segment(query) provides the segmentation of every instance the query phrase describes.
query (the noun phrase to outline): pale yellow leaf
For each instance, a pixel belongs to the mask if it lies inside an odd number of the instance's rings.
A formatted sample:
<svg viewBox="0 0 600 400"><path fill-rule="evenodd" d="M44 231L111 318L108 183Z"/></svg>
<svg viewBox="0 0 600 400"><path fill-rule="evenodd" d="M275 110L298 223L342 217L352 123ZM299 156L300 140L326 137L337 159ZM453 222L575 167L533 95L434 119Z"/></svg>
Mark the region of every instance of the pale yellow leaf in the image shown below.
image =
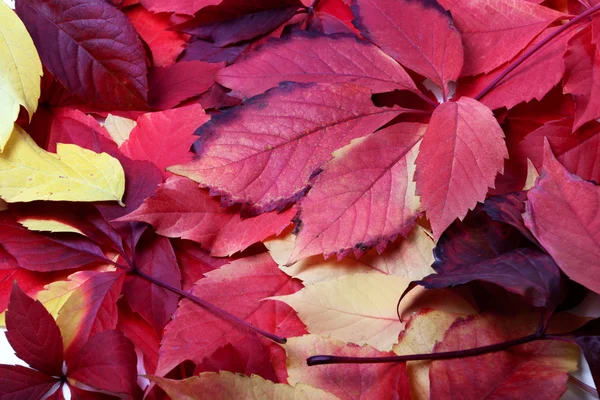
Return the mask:
<svg viewBox="0 0 600 400"><path fill-rule="evenodd" d="M222 370L220 373L210 372L201 373L200 375L181 380L173 380L149 375L150 380L154 382L172 398L180 400L311 400L334 400L338 398L329 393L305 384L299 384L295 386L284 384L276 384L257 375L247 376Z"/></svg>
<svg viewBox="0 0 600 400"><path fill-rule="evenodd" d="M524 185L523 190L528 190L535 186L535 182L539 175L537 171L537 170L533 164L530 159L527 159L527 176L526 181Z"/></svg>
<svg viewBox="0 0 600 400"><path fill-rule="evenodd" d="M57 154L50 153L38 147L32 139L19 126L15 125L13 133L5 148L4 152L0 154L0 197L8 202L26 202L38 200L71 201L103 201L107 200L120 201L123 195L125 187L125 177L123 169L118 160L105 153L99 154L72 144L57 144Z"/></svg>
<svg viewBox="0 0 600 400"><path fill-rule="evenodd" d="M20 224L29 230L35 231L52 232L68 232L80 234L85 236L85 234L78 229L61 221L48 219L24 218L17 220Z"/></svg>
<svg viewBox="0 0 600 400"><path fill-rule="evenodd" d="M39 56L32 40L24 25L13 10L4 3L0 1L0 152L3 151L13 129L13 124L19 115L20 104L28 111L30 119L36 110L40 93L40 83L43 72Z"/></svg>
<svg viewBox="0 0 600 400"><path fill-rule="evenodd" d="M108 114L108 115L104 123L104 127L111 137L116 144L120 147L122 143L129 139L130 134L133 128L137 125L136 121L126 118Z"/></svg>

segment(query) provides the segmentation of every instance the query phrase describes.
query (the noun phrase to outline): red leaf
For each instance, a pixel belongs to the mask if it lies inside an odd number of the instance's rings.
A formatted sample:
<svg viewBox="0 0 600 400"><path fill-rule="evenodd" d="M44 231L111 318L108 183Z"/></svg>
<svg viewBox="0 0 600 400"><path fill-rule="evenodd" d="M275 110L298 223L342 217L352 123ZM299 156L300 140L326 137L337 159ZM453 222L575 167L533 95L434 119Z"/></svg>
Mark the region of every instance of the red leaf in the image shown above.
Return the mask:
<svg viewBox="0 0 600 400"><path fill-rule="evenodd" d="M232 95L247 98L262 93L284 81L305 82L340 83L347 82L369 87L375 92L384 92L399 89L417 90L415 84L401 66L375 46L358 39L353 35L336 35L328 36L309 32L298 31L284 39L272 40L258 50L249 54L243 59L217 73L215 80L225 86L233 89Z"/></svg>
<svg viewBox="0 0 600 400"><path fill-rule="evenodd" d="M597 45L592 44L592 28L589 26L575 34L569 44L569 49L565 56L564 60L566 68L565 80L563 89L565 93L569 93L574 96L576 103L576 111L573 132L590 120L598 119L600 116L600 50Z"/></svg>
<svg viewBox="0 0 600 400"><path fill-rule="evenodd" d="M63 345L60 331L54 319L39 301L35 301L25 294L15 282L13 286L8 309L6 313L6 324L7 330L6 337L18 357L27 363L31 367L51 376L61 376L63 361Z"/></svg>
<svg viewBox="0 0 600 400"><path fill-rule="evenodd" d="M82 267L94 263L106 261L106 257L98 246L85 237L77 234L50 234L46 235L30 231L19 224L8 211L0 213L0 243L9 254L14 257L20 267L32 271L49 272Z"/></svg>
<svg viewBox="0 0 600 400"><path fill-rule="evenodd" d="M208 90L214 83L213 78L214 74L224 66L222 63L208 63L200 61L183 61L175 64L164 67L156 67L151 70L149 74L150 91L149 92L149 104L153 107L161 109L170 109L188 98L196 96Z"/></svg>
<svg viewBox="0 0 600 400"><path fill-rule="evenodd" d="M199 10L207 6L219 4L222 0L188 0L184 1L178 0L140 0L143 6L148 10L155 13L166 12L174 12L180 14L193 15Z"/></svg>
<svg viewBox="0 0 600 400"><path fill-rule="evenodd" d="M535 99L540 100L561 80L565 71L563 56L567 48L567 43L572 34L566 33L553 40L505 77L487 94L480 101L491 109L505 107L510 109L519 103ZM456 95L474 97L498 77L508 65L504 65L488 74L462 81L459 85ZM518 57L524 54L558 28L554 27L544 31L517 55Z"/></svg>
<svg viewBox="0 0 600 400"><path fill-rule="evenodd" d="M582 350L585 356L587 362L590 368L592 376L594 380L596 387L598 387L600 383L600 336L583 336L581 337L577 337L575 340Z"/></svg>
<svg viewBox="0 0 600 400"><path fill-rule="evenodd" d="M560 12L527 1L495 0L477 0L466 2L458 0L439 0L440 4L451 12L453 20L460 31L464 48L464 64L461 75L475 75L489 72L515 57L532 39L553 22L566 16Z"/></svg>
<svg viewBox="0 0 600 400"><path fill-rule="evenodd" d="M483 201L488 187L493 185L497 172L502 172L504 160L508 155L504 141L504 134L490 110L480 103L470 98L462 97L456 102L444 103L434 110L416 161L417 165L415 176L418 193L432 225L434 235L437 239L441 234L457 217L462 219L469 209L473 209L478 201Z"/></svg>
<svg viewBox="0 0 600 400"><path fill-rule="evenodd" d="M151 374L155 372L158 361L158 351L160 343L160 337L152 327L144 320L136 314L128 310L124 311L124 307L119 309L119 316L117 328L128 338L132 341L137 349L139 349L143 357L143 361L146 373Z"/></svg>
<svg viewBox="0 0 600 400"><path fill-rule="evenodd" d="M297 327L302 326L294 312L289 306L273 301L260 301L266 297L293 293L302 286L279 270L268 254L264 253L257 256L241 259L219 269L208 273L206 278L199 281L192 290L193 294L240 317L257 326L280 335L294 335L304 333ZM197 363L227 343L235 343L247 336L254 334L211 313L204 310L196 304L184 299L180 304L174 318L166 327L159 353L160 357L156 375L163 376L174 367L185 360L190 360Z"/></svg>
<svg viewBox="0 0 600 400"><path fill-rule="evenodd" d="M64 86L83 100L96 107L109 110L116 108L122 110L145 109L148 86L146 76L145 54L136 32L130 24L125 15L106 2L99 0L69 0L59 1L37 0L19 0L16 4L16 10L32 37L44 65Z"/></svg>
<svg viewBox="0 0 600 400"><path fill-rule="evenodd" d="M6 365L0 364L0 397L2 400L41 399L58 381L57 379L34 370L21 366Z"/></svg>
<svg viewBox="0 0 600 400"><path fill-rule="evenodd" d="M146 280L134 275L126 278L123 288L123 292L133 311L137 312L155 329L156 333L160 335L163 329L175 311L179 300L178 295ZM168 239L153 235L146 240L141 241L136 251L135 263L138 270L177 289L181 289L181 277L173 249Z"/></svg>
<svg viewBox="0 0 600 400"><path fill-rule="evenodd" d="M575 281L600 294L600 215L597 211L600 207L600 187L568 173L554 157L548 145L546 143L543 171L535 187L530 190L528 196L527 211L524 215L525 222L536 238L554 259L564 273Z"/></svg>
<svg viewBox="0 0 600 400"><path fill-rule="evenodd" d="M246 219L240 219L239 210L222 208L216 198L210 196L207 191L202 189L194 182L186 178L174 176L170 178L160 187L155 196L147 200L142 206L132 213L119 219L119 221L141 221L149 223L156 229L159 234L169 237L179 237L201 243L205 248L210 249L213 256L226 256L241 250L274 234L278 234L289 225L297 210L292 208L280 214L273 212Z"/></svg>
<svg viewBox="0 0 600 400"><path fill-rule="evenodd" d="M211 257L208 251L204 250L199 244L186 240L171 240L175 250L182 277L182 289L188 290L199 280L204 278L207 273L231 262L231 259Z"/></svg>
<svg viewBox="0 0 600 400"><path fill-rule="evenodd" d="M99 272L93 275L73 292L61 309L58 315L57 322L60 327L65 347L65 357L70 360L90 338L96 334L116 327L118 315L116 302L120 294L125 274L119 270L112 272Z"/></svg>
<svg viewBox="0 0 600 400"><path fill-rule="evenodd" d="M193 39L187 43L185 51L179 59L179 61L194 61L194 60L212 63L226 62L227 63L233 62L249 45L246 43L224 47L217 47L214 43L200 39Z"/></svg>
<svg viewBox="0 0 600 400"><path fill-rule="evenodd" d="M246 40L249 40L273 30L292 17L302 4L299 0L263 0L259 2L252 0L223 0L217 5L205 7L195 14L192 19L174 27L174 29L211 41L220 47Z"/></svg>
<svg viewBox="0 0 600 400"><path fill-rule="evenodd" d="M84 344L77 354L67 360L67 371L70 378L99 390L132 395L138 388L136 383L137 373L137 357L132 343L121 332L114 330L108 330L97 334Z"/></svg>
<svg viewBox="0 0 600 400"><path fill-rule="evenodd" d="M322 253L327 257L335 252L340 259L353 252L358 257L374 246L380 252L399 235L406 236L416 220L420 207L419 199L414 194L413 176L418 147L426 127L423 123L399 123L365 138L354 140L352 144L334 153L335 158L324 166L308 195L301 202L298 224L300 229L290 262L294 262L311 255Z"/></svg>
<svg viewBox="0 0 600 400"><path fill-rule="evenodd" d="M453 25L452 21L445 11L436 2L425 0L410 1L406 0L355 0L353 10L357 18L354 22L364 35L380 47L388 54L405 66L430 79L441 88L446 98L448 82L457 79L463 66L463 51L460 34Z"/></svg>
<svg viewBox="0 0 600 400"><path fill-rule="evenodd" d="M221 205L228 206L234 203L244 203L243 213L251 215L282 208L301 197L307 189L310 177L322 164L330 159L333 151L347 144L353 139L367 135L402 112L401 108L378 108L372 104L370 91L360 86L349 84L328 85L324 84L284 84L250 100L244 105L219 114L200 128L196 133L201 138L194 144L200 159L187 164L170 168L172 172L189 177L212 189L210 193L223 195Z"/></svg>
<svg viewBox="0 0 600 400"><path fill-rule="evenodd" d="M165 171L167 167L192 160L193 153L189 150L195 139L193 133L198 127L210 119L205 113L201 106L197 104L166 111L145 114L137 119L137 126L133 128L128 139L119 148L125 156L135 160L145 160L150 161L163 172L163 177L168 178L171 174Z"/></svg>
<svg viewBox="0 0 600 400"><path fill-rule="evenodd" d="M126 14L131 24L151 49L153 58L153 65L160 67L166 66L174 63L176 58L183 49L185 42L181 36L177 32L168 31L170 16L166 14L155 14L147 11L142 7L137 7L127 10Z"/></svg>

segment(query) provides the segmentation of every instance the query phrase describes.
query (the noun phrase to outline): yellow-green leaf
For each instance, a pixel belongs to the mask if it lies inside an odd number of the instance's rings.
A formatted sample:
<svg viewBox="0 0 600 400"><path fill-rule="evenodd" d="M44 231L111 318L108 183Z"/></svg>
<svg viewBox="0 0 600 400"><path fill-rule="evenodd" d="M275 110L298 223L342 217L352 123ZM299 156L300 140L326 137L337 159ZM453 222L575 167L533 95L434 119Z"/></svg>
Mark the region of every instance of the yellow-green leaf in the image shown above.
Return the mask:
<svg viewBox="0 0 600 400"><path fill-rule="evenodd" d="M40 92L40 85L42 73L42 66L39 56L31 38L24 25L15 13L4 2L0 2L0 152L3 151L13 129L13 123L17 119L21 104L28 111L30 118L36 110Z"/></svg>
<svg viewBox="0 0 600 400"><path fill-rule="evenodd" d="M80 234L85 236L85 234L75 227L67 224L63 222L57 220L37 218L23 218L18 220L20 224L29 230L33 231L52 232L63 232L75 233Z"/></svg>
<svg viewBox="0 0 600 400"><path fill-rule="evenodd" d="M105 153L99 154L72 144L57 144L57 154L50 153L38 147L32 139L18 126L14 124L14 129L4 151L0 155L0 197L7 202L26 202L38 200L69 201L120 201L124 193L125 185L125 175L119 161Z"/></svg>

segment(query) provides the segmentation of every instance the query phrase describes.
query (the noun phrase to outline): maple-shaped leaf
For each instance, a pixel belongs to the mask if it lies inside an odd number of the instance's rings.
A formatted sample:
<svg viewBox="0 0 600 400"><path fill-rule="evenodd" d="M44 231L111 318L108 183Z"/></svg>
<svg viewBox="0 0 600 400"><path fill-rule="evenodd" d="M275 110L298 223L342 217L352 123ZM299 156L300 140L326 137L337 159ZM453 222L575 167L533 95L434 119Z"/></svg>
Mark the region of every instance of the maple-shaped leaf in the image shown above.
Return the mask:
<svg viewBox="0 0 600 400"><path fill-rule="evenodd" d="M106 2L99 0L71 0L63 1L19 0L16 4L16 11L28 29L39 52L44 66L68 89L84 101L98 108L111 110L115 108L126 110L146 108L147 90L148 90L146 60L144 50L136 32L125 15Z"/></svg>
<svg viewBox="0 0 600 400"><path fill-rule="evenodd" d="M192 294L233 314L258 327L280 335L297 335L305 332L293 311L286 305L271 301L260 301L268 297L292 293L299 289L300 284L279 270L268 254L264 253L256 256L240 259L206 274L206 278L199 280L192 289ZM159 361L156 375L163 376L180 363L187 360L198 363L223 345L241 340L246 336L255 334L202 308L188 300L183 299L172 320L165 329L159 353Z"/></svg>
<svg viewBox="0 0 600 400"><path fill-rule="evenodd" d="M188 106L170 110L145 114L137 119L137 124L131 131L128 139L119 147L124 155L134 160L145 160L150 161L162 171L165 178L172 175L165 171L167 167L192 160L193 155L190 151L190 147L195 140L193 134L196 128L210 119L198 103Z"/></svg>
<svg viewBox="0 0 600 400"><path fill-rule="evenodd" d="M567 49L567 44L572 33L564 33L543 47L497 83L492 90L483 97L480 101L491 109L496 109L502 107L511 108L520 103L534 99L541 100L562 78L565 71L565 65L563 57ZM461 80L456 92L456 96L476 96L502 74L506 68L506 63L485 75L481 75L469 79ZM545 30L517 55L517 58L527 53L559 28L552 27Z"/></svg>
<svg viewBox="0 0 600 400"><path fill-rule="evenodd" d="M211 63L200 61L182 61L177 63L163 67L156 67L152 69L149 74L149 80L150 88L148 96L149 104L153 107L160 109L169 109L177 105L185 100L198 95L207 91L214 83L213 77L215 73L224 67L224 63Z"/></svg>
<svg viewBox="0 0 600 400"><path fill-rule="evenodd" d="M54 319L39 301L35 301L25 294L15 282L12 289L9 306L6 316L6 326L7 330L6 337L18 357L24 361L31 367L50 376L62 376L63 356L63 350L61 333Z"/></svg>
<svg viewBox="0 0 600 400"><path fill-rule="evenodd" d="M297 31L283 39L272 40L256 51L248 54L245 58L218 72L215 77L216 81L232 90L232 95L247 98L262 93L284 81L333 83L342 82L354 83L371 88L375 92L384 92L396 89L416 90L415 84L401 66L375 46L359 39L354 35L322 35L311 32Z"/></svg>
<svg viewBox="0 0 600 400"><path fill-rule="evenodd" d="M565 93L569 93L573 95L576 103L576 110L573 131L576 130L588 121L598 119L600 115L600 50L597 45L592 44L592 28L589 26L575 34L569 43L569 49L565 56L564 61L566 67L565 80L563 88Z"/></svg>
<svg viewBox="0 0 600 400"><path fill-rule="evenodd" d="M555 341L537 341L504 351L500 351L478 356L432 362L430 369L431 391L431 398L450 398L453 393L461 393L462 398L468 399L495 398L501 399L529 397L539 399L556 399L566 390L567 372L577 367L577 349L573 344ZM492 315L482 315L458 320L445 333L443 341L435 347L435 352L456 351L498 343L517 337L521 333L534 332L539 317L503 319Z"/></svg>
<svg viewBox="0 0 600 400"><path fill-rule="evenodd" d="M342 356L361 357L379 357L389 355L391 353L381 352L369 346L361 347L353 344L347 344L339 340L313 335L307 335L300 337L290 338L285 346L287 357L287 363L289 376L288 382L293 385L305 383L332 393L340 399L344 400L397 398L402 399L410 399L408 378L404 363L380 364L356 364L324 365L316 367L311 367L306 364L306 359L310 356L317 354L334 354Z"/></svg>
<svg viewBox="0 0 600 400"><path fill-rule="evenodd" d="M270 90L264 95L254 97L243 105L217 115L195 132L200 137L194 146L200 158L187 164L171 167L170 171L190 178L211 189L212 193L222 195L221 204L227 206L236 203L244 203L243 213L256 214L282 208L301 197L307 189L309 180L317 168L330 159L333 151L347 144L353 139L369 134L402 112L402 108L380 108L372 105L370 89L351 84L293 84L289 83Z"/></svg>
<svg viewBox="0 0 600 400"><path fill-rule="evenodd" d="M292 17L302 5L301 0L263 0L259 2L251 0L224 0L217 5L205 7L195 14L192 19L172 28L213 42L218 46L224 46L242 41L249 40L273 30Z"/></svg>
<svg viewBox="0 0 600 400"><path fill-rule="evenodd" d="M482 104L471 98L461 97L458 101L443 103L434 110L432 117L420 146L415 177L417 191L432 226L434 237L439 238L443 231L457 218L463 219L469 209L473 209L478 201L483 201L488 188L493 185L497 173L503 170L504 160L508 155L502 130L490 110Z"/></svg>
<svg viewBox="0 0 600 400"><path fill-rule="evenodd" d="M139 2L149 11L156 13L164 13L162 12L170 13L172 12L180 14L192 15L201 9L207 6L219 4L222 0L191 0L187 1L175 0L140 0Z"/></svg>
<svg viewBox="0 0 600 400"><path fill-rule="evenodd" d="M167 14L158 14L152 13L143 8L138 6L125 11L130 22L150 49L152 53L153 65L160 67L166 66L174 63L178 55L182 52L185 42L181 35L176 32L169 31L170 23L170 16Z"/></svg>
<svg viewBox="0 0 600 400"><path fill-rule="evenodd" d="M312 189L300 203L300 213L296 219L299 231L289 264L311 255L322 253L327 257L336 253L339 260L352 252L358 257L375 246L380 252L399 235L406 236L411 230L420 210L419 198L415 194L413 179L419 144L426 128L425 124L409 123L399 123L365 138L355 140L349 145L335 152L334 159L323 166L322 171L312 185Z"/></svg>
<svg viewBox="0 0 600 400"><path fill-rule="evenodd" d="M546 141L543 170L535 186L529 191L526 206L527 211L524 215L526 225L545 249L553 258L564 273L575 281L600 294L600 216L597 212L600 202L600 187L571 174L555 159Z"/></svg>
<svg viewBox="0 0 600 400"><path fill-rule="evenodd" d="M200 188L197 183L184 177L173 176L160 186L155 195L145 201L143 205L132 213L120 218L119 221L143 221L152 225L159 234L169 237L188 239L200 243L206 248L210 250L212 256L223 256L230 255L266 238L274 234L278 234L290 224L296 210L291 208L279 214L275 212L266 213L252 218L240 219L239 210L222 208L216 198L209 195L208 191Z"/></svg>
<svg viewBox="0 0 600 400"><path fill-rule="evenodd" d="M532 39L553 22L566 16L564 14L549 8L527 1L516 2L509 0L478 0L466 2L458 0L439 0L440 4L451 12L453 20L460 31L464 48L464 64L461 75L476 75L482 73L487 73L511 59L525 47Z"/></svg>
<svg viewBox="0 0 600 400"><path fill-rule="evenodd" d="M445 99L448 94L448 81L454 81L458 78L463 66L463 50L460 34L453 24L451 19L441 6L434 2L423 0L412 1L404 0L399 1L387 0L354 0L353 9L356 18L354 22L362 34L403 65L428 78L441 88Z"/></svg>
<svg viewBox="0 0 600 400"><path fill-rule="evenodd" d="M293 386L282 384L277 384L255 375L251 377L222 370L220 373L208 372L182 380L174 380L153 376L149 377L151 381L155 383L172 398L185 398L191 400L207 398L218 400L236 399L243 400L296 400L305 399L334 400L338 398L327 392L303 383Z"/></svg>

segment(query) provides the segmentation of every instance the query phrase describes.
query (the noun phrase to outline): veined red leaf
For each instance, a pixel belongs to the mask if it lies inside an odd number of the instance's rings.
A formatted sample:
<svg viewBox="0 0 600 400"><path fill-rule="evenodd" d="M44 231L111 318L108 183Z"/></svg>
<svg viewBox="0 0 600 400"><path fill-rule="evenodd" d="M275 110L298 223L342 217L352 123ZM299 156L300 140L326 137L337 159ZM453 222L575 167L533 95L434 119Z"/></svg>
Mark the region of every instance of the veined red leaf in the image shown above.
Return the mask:
<svg viewBox="0 0 600 400"><path fill-rule="evenodd" d="M112 272L99 272L92 276L74 291L60 310L57 319L57 323L61 330L65 352L65 357L68 359L74 356L89 339L96 334L116 327L118 315L116 303L121 291L125 275L121 270Z"/></svg>
<svg viewBox="0 0 600 400"><path fill-rule="evenodd" d="M168 178L171 174L165 171L167 167L192 160L193 154L189 149L195 140L193 134L197 127L211 119L197 103L189 106L164 111L145 114L137 119L137 124L131 132L129 138L119 148L125 156L135 160L145 160L150 161L163 172L163 177Z"/></svg>
<svg viewBox="0 0 600 400"><path fill-rule="evenodd" d="M489 72L515 57L532 39L553 22L566 16L564 14L549 8L526 1L496 0L477 0L465 2L460 0L438 0L443 7L451 12L453 20L460 31L464 48L464 64L461 75L475 75Z"/></svg>
<svg viewBox="0 0 600 400"><path fill-rule="evenodd" d="M462 97L456 102L444 103L434 110L416 161L417 166L415 176L417 191L432 226L434 237L439 238L442 232L457 218L463 219L469 209L473 209L478 201L484 200L488 187L493 185L497 173L503 170L504 160L508 155L502 130L490 110L472 98Z"/></svg>
<svg viewBox="0 0 600 400"><path fill-rule="evenodd" d="M156 331L160 335L162 331L176 309L179 298L177 294L134 275L126 278L123 287L123 292L132 310L140 314ZM173 248L167 238L152 235L138 244L135 257L136 268L143 273L180 290L181 287L181 276Z"/></svg>
<svg viewBox="0 0 600 400"><path fill-rule="evenodd" d="M184 61L164 67L156 67L151 70L149 74L149 78L150 90L148 95L149 103L153 107L161 109L170 109L185 100L203 93L207 91L214 84L213 77L216 72L225 66L223 63L210 63L199 61Z"/></svg>
<svg viewBox="0 0 600 400"><path fill-rule="evenodd" d="M309 23L310 30L315 30L326 34L343 33L360 33L353 25L352 23L354 16L349 6L350 1L340 0L324 0L318 2L314 9L314 17Z"/></svg>
<svg viewBox="0 0 600 400"><path fill-rule="evenodd" d="M565 67L563 59L571 33L564 33L542 48L533 56L528 59L505 77L488 93L480 101L491 109L496 109L502 107L511 108L522 102L527 102L534 99L541 100L562 78L565 71ZM503 72L507 65L502 65L490 73L461 81L458 87L456 95L473 97L477 95ZM559 27L552 27L544 31L516 56L522 56Z"/></svg>
<svg viewBox="0 0 600 400"><path fill-rule="evenodd" d="M221 258L211 257L209 252L204 249L198 244L194 242L186 240L171 240L173 246L176 254L182 277L182 289L188 290L199 280L204 278L207 273L231 262L233 260L226 258Z"/></svg>
<svg viewBox="0 0 600 400"><path fill-rule="evenodd" d="M90 338L76 354L67 360L67 371L70 378L101 391L107 391L117 394L126 394L131 396L140 389L137 385L137 357L132 342L119 331L111 329L99 333Z"/></svg>
<svg viewBox="0 0 600 400"><path fill-rule="evenodd" d="M554 259L565 274L575 281L600 294L600 215L597 211L600 207L600 187L571 174L554 158L548 144L546 143L542 173L535 186L528 193L527 211L524 215L525 222L536 238Z"/></svg>
<svg viewBox="0 0 600 400"><path fill-rule="evenodd" d="M135 31L124 14L108 3L100 0L66 0L62 1L34 0L18 0L16 4L16 11L31 35L45 67L68 89L86 102L98 108L110 110L116 108L123 110L146 109L148 85L145 53Z"/></svg>
<svg viewBox="0 0 600 400"><path fill-rule="evenodd" d="M41 399L58 381L56 378L20 365L6 365L0 364L0 398L5 399Z"/></svg>
<svg viewBox="0 0 600 400"><path fill-rule="evenodd" d="M279 214L275 212L267 213L249 219L240 219L239 210L221 208L217 199L209 195L208 191L200 188L195 182L183 177L174 176L170 178L158 189L157 193L131 214L122 217L118 221L142 221L151 224L159 234L169 237L188 239L202 244L205 248L210 249L213 256L223 256L230 255L266 238L274 234L278 234L290 224L296 210L292 208Z"/></svg>
<svg viewBox="0 0 600 400"><path fill-rule="evenodd" d="M280 335L295 335L304 333L298 327L299 320L291 308L279 302L260 301L267 297L292 293L300 288L301 284L281 272L268 254L264 253L253 257L240 259L207 274L206 278L197 282L192 291L193 294L240 317L257 326ZM228 343L234 343L248 335L254 334L211 313L184 299L180 303L174 319L166 326L159 354L159 364L155 375L163 376L184 360L190 360L198 363L220 347Z"/></svg>
<svg viewBox="0 0 600 400"><path fill-rule="evenodd" d="M126 307L120 307L117 329L123 333L128 338L129 338L136 348L141 352L145 371L150 374L156 370L158 359L158 351L160 343L160 337L150 325L136 313L134 313Z"/></svg>
<svg viewBox="0 0 600 400"><path fill-rule="evenodd" d="M453 25L451 18L437 3L425 0L410 1L406 0L354 0L353 9L356 18L354 22L364 36L380 47L389 55L408 68L430 79L441 88L446 98L448 91L447 86L449 81L453 81L458 78L463 66L463 50L460 33Z"/></svg>
<svg viewBox="0 0 600 400"><path fill-rule="evenodd" d="M168 13L174 12L180 14L192 15L201 9L207 6L219 4L222 0L188 0L184 1L178 0L140 0L141 4L148 10L155 13L167 12Z"/></svg>
<svg viewBox="0 0 600 400"><path fill-rule="evenodd" d="M169 21L170 17L168 14L157 14L147 11L142 7L138 6L127 10L125 12L130 22L141 37L148 45L152 53L153 65L160 67L166 66L174 63L176 58L183 50L185 42L181 35L176 32L168 31L170 25Z"/></svg>
<svg viewBox="0 0 600 400"><path fill-rule="evenodd" d="M300 203L300 211L297 221L299 231L294 251L289 262L294 262L311 255L322 253L327 257L335 252L339 260L352 252L358 257L374 246L380 252L399 235L406 236L411 230L420 210L420 202L415 193L413 178L419 144L427 125L415 123L398 123L365 138L355 140L349 145L335 152L334 159L326 164L314 183L310 192Z"/></svg>
<svg viewBox="0 0 600 400"><path fill-rule="evenodd" d="M592 44L592 30L591 25L576 33L569 43L569 48L564 60L566 68L565 80L563 89L565 93L569 93L574 96L576 104L576 111L573 132L587 122L600 117L600 50L597 45Z"/></svg>
<svg viewBox="0 0 600 400"><path fill-rule="evenodd" d="M283 84L263 95L254 97L243 105L218 115L198 129L196 133L200 137L194 146L200 158L187 164L171 167L169 171L186 176L211 189L211 193L222 195L221 204L227 206L236 203L243 203L242 212L250 215L283 208L303 195L307 189L310 177L321 165L330 159L333 151L347 144L353 139L367 135L404 111L402 108L380 108L373 105L369 89L352 84Z"/></svg>
<svg viewBox="0 0 600 400"><path fill-rule="evenodd" d="M360 40L354 35L322 35L311 32L298 31L286 38L273 40L234 64L218 72L214 79L224 86L231 88L233 95L246 98L262 93L284 81L305 82L339 83L348 82L368 87L375 92L384 92L396 89L416 90L415 84L401 66L375 46Z"/></svg>
<svg viewBox="0 0 600 400"><path fill-rule="evenodd" d="M214 42L218 46L224 46L246 40L252 39L260 35L270 32L291 18L302 5L301 0L262 0L258 2L253 0L223 0L217 5L205 7L195 14L192 19L174 27L174 29Z"/></svg>
<svg viewBox="0 0 600 400"><path fill-rule="evenodd" d="M62 376L63 356L63 345L60 331L54 319L39 301L35 301L24 293L15 282L12 289L8 310L6 314L6 324L7 330L6 337L18 357L24 361L31 367L50 376Z"/></svg>

